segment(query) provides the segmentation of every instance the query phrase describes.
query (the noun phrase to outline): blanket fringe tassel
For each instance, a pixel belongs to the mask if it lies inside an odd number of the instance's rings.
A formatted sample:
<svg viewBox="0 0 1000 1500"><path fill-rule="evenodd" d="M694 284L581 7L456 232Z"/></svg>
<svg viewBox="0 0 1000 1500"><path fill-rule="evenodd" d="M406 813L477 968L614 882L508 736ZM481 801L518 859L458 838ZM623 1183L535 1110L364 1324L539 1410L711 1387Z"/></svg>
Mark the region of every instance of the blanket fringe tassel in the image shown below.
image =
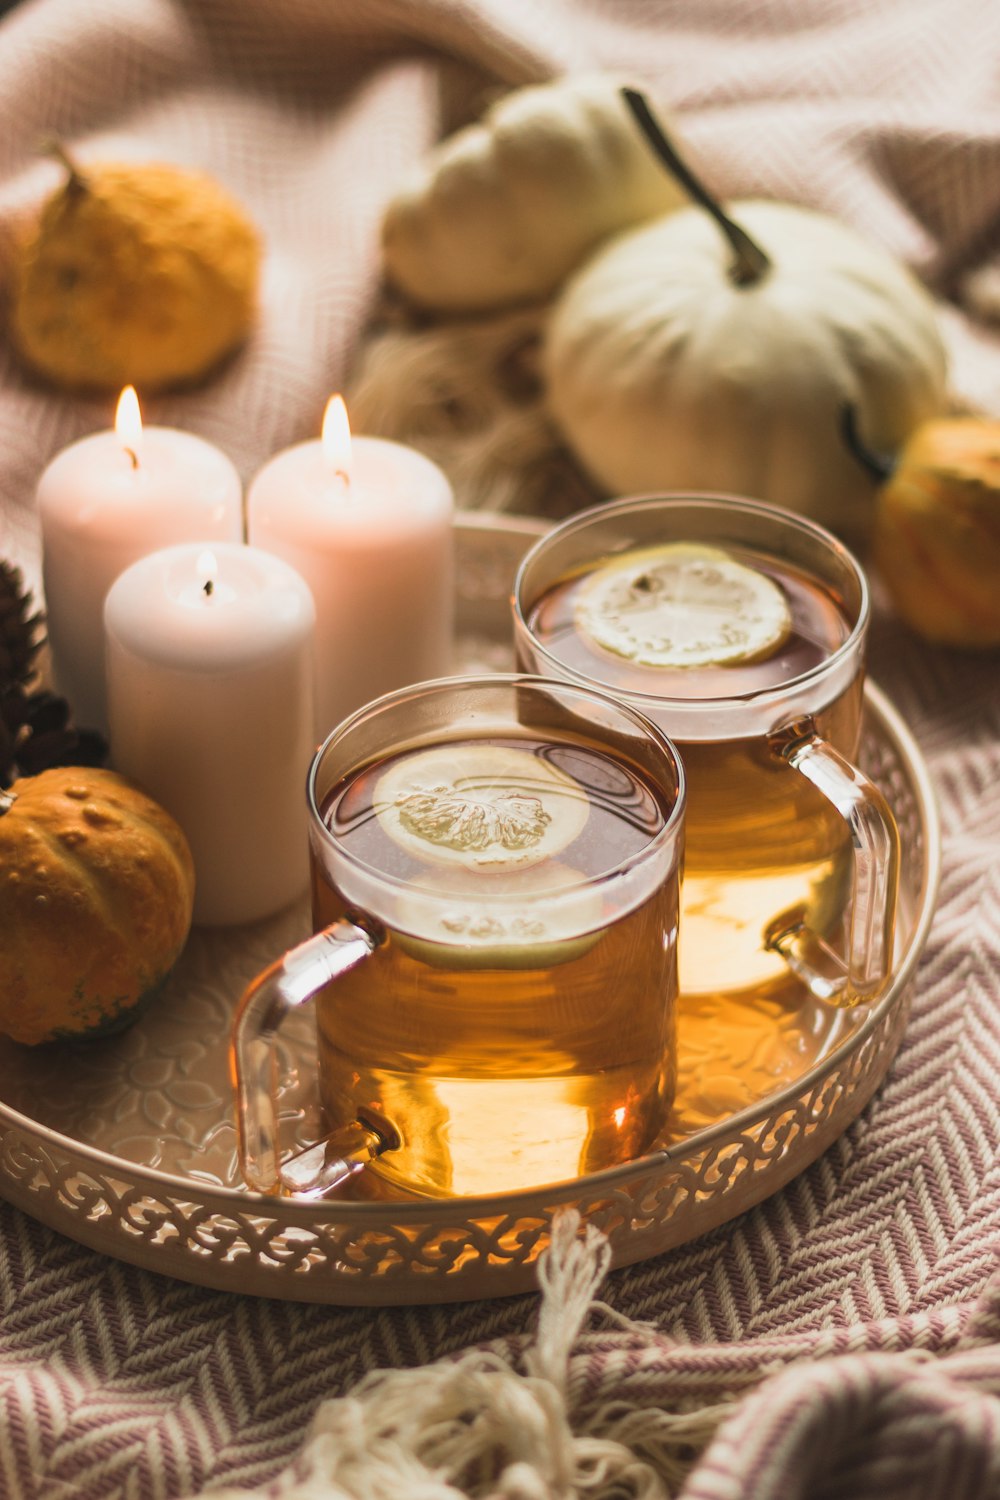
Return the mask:
<svg viewBox="0 0 1000 1500"><path fill-rule="evenodd" d="M648 1337L650 1332L593 1300L608 1269L611 1253L605 1237L590 1224L582 1228L576 1210L564 1210L555 1218L550 1245L539 1261L541 1304L536 1339L522 1354L520 1372L493 1350L471 1350L455 1359L413 1369L373 1372L345 1396L325 1402L318 1410L304 1452L272 1491L288 1500L544 1500L669 1499L676 1494L694 1458L703 1449L731 1407L721 1404L684 1413L634 1406L617 1399L576 1415L570 1388L570 1359L584 1320L596 1306L620 1327ZM247 1491L214 1491L212 1500L250 1500Z"/></svg>

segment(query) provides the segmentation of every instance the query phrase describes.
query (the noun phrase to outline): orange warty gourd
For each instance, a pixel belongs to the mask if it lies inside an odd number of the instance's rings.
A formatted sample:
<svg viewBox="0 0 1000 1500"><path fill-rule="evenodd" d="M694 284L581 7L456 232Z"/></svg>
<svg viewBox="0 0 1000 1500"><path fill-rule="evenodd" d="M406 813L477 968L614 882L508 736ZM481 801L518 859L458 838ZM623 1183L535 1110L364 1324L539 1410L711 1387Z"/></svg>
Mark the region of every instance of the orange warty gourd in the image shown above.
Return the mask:
<svg viewBox="0 0 1000 1500"><path fill-rule="evenodd" d="M167 812L131 782L111 771L69 766L18 780L8 793L0 791L0 1032L29 1046L65 1037L95 1035L121 1029L159 988L181 953L190 927L195 877L190 851L181 829Z"/></svg>

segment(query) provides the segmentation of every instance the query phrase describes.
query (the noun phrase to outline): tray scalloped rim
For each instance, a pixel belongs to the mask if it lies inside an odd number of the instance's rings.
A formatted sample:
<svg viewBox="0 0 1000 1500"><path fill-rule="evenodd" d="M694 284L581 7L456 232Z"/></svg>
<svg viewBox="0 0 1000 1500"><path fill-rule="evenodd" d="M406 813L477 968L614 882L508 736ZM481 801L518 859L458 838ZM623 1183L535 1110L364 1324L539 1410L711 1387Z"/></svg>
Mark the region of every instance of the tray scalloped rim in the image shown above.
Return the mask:
<svg viewBox="0 0 1000 1500"><path fill-rule="evenodd" d="M930 928L940 875L941 841L935 798L922 755L901 717L877 687L866 685L866 712L906 776L923 842L921 878L911 930L887 991L844 1040L785 1087L714 1124L626 1164L560 1185L510 1194L411 1202L277 1199L238 1187L210 1184L130 1161L41 1124L0 1099L0 1191L19 1207L71 1237L125 1260L207 1286L299 1300L364 1305L428 1302L511 1295L534 1287L533 1263L547 1238L547 1225L559 1205L571 1204L600 1221L611 1239L613 1265L627 1265L684 1242L751 1207L805 1168L858 1114L884 1077L902 1037L915 970ZM496 551L524 548L546 525L531 518L469 516L459 519L459 537L474 548L483 540L490 569ZM685 1229L653 1202L672 1170L686 1172L693 1161L696 1181L712 1183L704 1163L719 1166L720 1191L705 1187ZM750 1152L748 1191L728 1191L734 1150ZM383 1232L394 1254L412 1244L411 1265L379 1266L379 1242ZM315 1247L283 1257L284 1231L316 1239ZM325 1232L347 1230L346 1246L323 1247ZM465 1230L465 1242L449 1242L450 1230ZM806 1122L790 1145L792 1119Z"/></svg>

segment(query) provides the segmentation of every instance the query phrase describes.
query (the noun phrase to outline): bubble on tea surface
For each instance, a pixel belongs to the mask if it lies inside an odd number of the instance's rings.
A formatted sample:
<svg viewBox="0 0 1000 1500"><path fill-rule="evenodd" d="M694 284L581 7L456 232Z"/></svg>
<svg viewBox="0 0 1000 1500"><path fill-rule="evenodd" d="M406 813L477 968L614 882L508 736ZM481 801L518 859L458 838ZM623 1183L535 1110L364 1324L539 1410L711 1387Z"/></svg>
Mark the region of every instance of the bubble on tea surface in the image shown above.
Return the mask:
<svg viewBox="0 0 1000 1500"><path fill-rule="evenodd" d="M671 668L727 666L764 661L782 647L791 629L791 615L785 592L767 575L739 562L722 549L689 543L676 543L630 551L595 571L579 594L575 610L577 627L583 635L612 653L644 666Z"/></svg>
<svg viewBox="0 0 1000 1500"><path fill-rule="evenodd" d="M450 864L487 872L536 864L557 854L579 835L587 819L589 806L586 791L574 778L533 754L505 746L467 743L415 752L392 763L376 784L373 801L377 816L386 833L405 850L432 864Z"/></svg>
<svg viewBox="0 0 1000 1500"><path fill-rule="evenodd" d="M581 871L554 861L491 875L482 875L470 884L458 869L427 871L412 883L410 894L400 903L394 940L411 955L440 968L540 969L562 964L583 956L598 940L604 915L602 892Z"/></svg>

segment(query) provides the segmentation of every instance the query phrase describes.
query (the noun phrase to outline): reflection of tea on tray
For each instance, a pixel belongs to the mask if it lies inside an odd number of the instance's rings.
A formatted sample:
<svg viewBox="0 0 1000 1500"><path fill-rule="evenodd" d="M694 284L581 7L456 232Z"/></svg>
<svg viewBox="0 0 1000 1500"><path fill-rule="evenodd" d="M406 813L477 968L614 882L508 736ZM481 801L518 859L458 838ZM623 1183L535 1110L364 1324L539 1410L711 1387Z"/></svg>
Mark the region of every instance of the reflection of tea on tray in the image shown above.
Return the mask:
<svg viewBox="0 0 1000 1500"><path fill-rule="evenodd" d="M762 934L785 914L791 923L804 917L818 933L834 933L844 909L852 869L847 828L830 804L804 777L789 774L760 734L698 738L672 724L670 703L732 699L782 686L825 662L848 639L851 624L835 591L796 568L750 549L674 543L625 552L560 579L537 600L527 620L535 639L566 668L621 693L650 695L640 705L679 746L689 781L681 949L681 990L690 993L747 989L786 977L782 957L762 946ZM815 716L817 732L851 756L858 742L863 680L858 674L838 697Z"/></svg>
<svg viewBox="0 0 1000 1500"><path fill-rule="evenodd" d="M405 751L347 777L324 801L323 817L350 861L381 877L387 940L367 964L337 980L317 1002L321 1085L330 1118L349 1118L353 1100L366 1099L403 1129L404 1146L380 1160L378 1171L433 1192L475 1193L509 1190L601 1169L643 1152L665 1124L674 1088L676 878L662 885L662 866L655 861L645 882L618 880L611 873L631 864L663 828L672 810L630 762L577 738L467 738ZM351 892L333 889L314 861L313 886L316 924L331 923L351 908Z"/></svg>

